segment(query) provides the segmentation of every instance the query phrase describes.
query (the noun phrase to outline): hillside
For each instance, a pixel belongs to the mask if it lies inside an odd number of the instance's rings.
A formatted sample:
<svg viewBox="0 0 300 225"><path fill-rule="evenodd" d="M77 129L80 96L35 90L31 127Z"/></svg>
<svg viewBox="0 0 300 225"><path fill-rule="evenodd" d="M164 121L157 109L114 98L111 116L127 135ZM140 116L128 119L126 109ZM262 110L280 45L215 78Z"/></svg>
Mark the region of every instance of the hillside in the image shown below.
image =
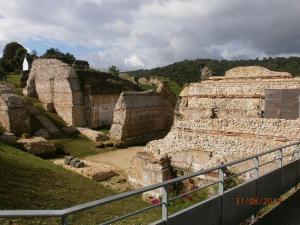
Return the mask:
<svg viewBox="0 0 300 225"><path fill-rule="evenodd" d="M196 82L200 80L201 74L201 70L205 65L211 70L214 75L224 75L225 71L235 67L242 66L251 66L255 65L265 67L271 70L277 71L288 72L295 76L300 76L300 57L279 58L273 58L265 58L261 60L257 59L249 60L232 60L234 61L226 60L198 59L192 60L186 60L169 65L148 70L144 70L130 71L126 73L136 77L144 77L157 76L169 78L170 80L174 81L181 86L187 83Z"/></svg>
<svg viewBox="0 0 300 225"><path fill-rule="evenodd" d="M116 194L116 192L96 182L64 169L62 167L54 165L49 161L36 157L12 147L7 146L0 142L0 176L3 182L0 183L0 191L1 195L0 202L0 210L7 209L59 209L98 199L111 195ZM124 200L120 203L112 203L94 210L90 210L84 213L80 213L70 219L73 224L82 225L89 221L89 224L95 224L108 219L127 212L147 206L148 204L142 201L139 195L130 199ZM16 224L40 224L41 219L35 219L31 220L23 219L8 219ZM47 219L41 224L59 224L59 219ZM138 224L144 223L147 219L142 216L136 216L134 221ZM0 219L0 224L12 224L6 219ZM157 214L151 215L149 219L158 218L159 210ZM127 224L126 222L121 224Z"/></svg>

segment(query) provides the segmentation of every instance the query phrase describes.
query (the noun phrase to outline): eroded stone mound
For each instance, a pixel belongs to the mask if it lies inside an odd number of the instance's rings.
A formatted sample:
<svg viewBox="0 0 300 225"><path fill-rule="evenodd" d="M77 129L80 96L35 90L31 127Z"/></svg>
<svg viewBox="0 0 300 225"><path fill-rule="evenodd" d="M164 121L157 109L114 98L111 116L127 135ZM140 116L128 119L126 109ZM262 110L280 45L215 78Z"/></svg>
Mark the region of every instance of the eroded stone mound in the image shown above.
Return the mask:
<svg viewBox="0 0 300 225"><path fill-rule="evenodd" d="M237 67L232 69L225 72L225 76L223 77L216 76L214 77L211 76L210 79L214 80L219 79L230 79L249 78L269 78L267 79L276 78L292 78L291 74L286 72L282 72L272 71L266 68L258 66L249 66L245 67Z"/></svg>

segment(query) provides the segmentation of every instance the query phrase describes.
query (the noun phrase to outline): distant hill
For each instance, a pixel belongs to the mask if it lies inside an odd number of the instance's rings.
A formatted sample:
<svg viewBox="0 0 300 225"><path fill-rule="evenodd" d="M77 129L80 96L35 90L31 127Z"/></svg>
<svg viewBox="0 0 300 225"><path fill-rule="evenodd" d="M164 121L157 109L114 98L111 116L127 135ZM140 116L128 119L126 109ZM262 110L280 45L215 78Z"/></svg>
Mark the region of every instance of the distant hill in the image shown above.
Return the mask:
<svg viewBox="0 0 300 225"><path fill-rule="evenodd" d="M273 58L269 57L261 60L257 59L247 60L220 60L204 59L186 60L175 63L167 66L161 67L156 68L148 70L141 70L131 71L125 72L131 75L137 77L143 77L158 76L167 78L173 81L182 86L188 83L200 81L201 77L201 70L205 65L212 71L213 75L224 75L225 71L235 67L242 66L251 66L255 65L265 67L271 70L277 71L288 72L295 76L300 76L300 57L296 57L282 58L284 57Z"/></svg>

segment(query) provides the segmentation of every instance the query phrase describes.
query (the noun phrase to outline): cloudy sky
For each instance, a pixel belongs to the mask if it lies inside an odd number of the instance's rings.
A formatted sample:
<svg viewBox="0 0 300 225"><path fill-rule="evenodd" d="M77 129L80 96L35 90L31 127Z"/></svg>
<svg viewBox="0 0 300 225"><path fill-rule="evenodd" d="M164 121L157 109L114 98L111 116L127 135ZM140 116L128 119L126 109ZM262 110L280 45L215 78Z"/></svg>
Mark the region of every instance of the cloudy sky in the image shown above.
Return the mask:
<svg viewBox="0 0 300 225"><path fill-rule="evenodd" d="M300 0L25 0L0 0L0 51L9 41L18 41L30 50L37 50L40 55L48 48L55 47L63 51L69 51L79 58L86 59L95 67L105 68L113 64L124 70L155 67L169 64L173 62L185 59L204 58L223 58L227 59L250 58L269 56L287 56L300 54Z"/></svg>

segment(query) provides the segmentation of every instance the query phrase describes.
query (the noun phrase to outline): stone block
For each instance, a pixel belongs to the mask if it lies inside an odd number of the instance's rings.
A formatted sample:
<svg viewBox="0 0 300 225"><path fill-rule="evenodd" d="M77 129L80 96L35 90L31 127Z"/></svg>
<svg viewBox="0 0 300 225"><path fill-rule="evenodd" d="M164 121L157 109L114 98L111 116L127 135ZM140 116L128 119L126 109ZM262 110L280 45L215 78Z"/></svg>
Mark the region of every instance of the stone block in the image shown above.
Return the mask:
<svg viewBox="0 0 300 225"><path fill-rule="evenodd" d="M105 141L109 139L107 135L102 132L96 131L88 128L78 127L77 126L78 131L83 135L87 137L89 139L95 142L101 141Z"/></svg>
<svg viewBox="0 0 300 225"><path fill-rule="evenodd" d="M53 143L49 142L45 139L41 137L32 137L34 138L24 139L20 139L16 142L18 143L28 152L34 155L39 155L55 153L56 149L55 145Z"/></svg>

